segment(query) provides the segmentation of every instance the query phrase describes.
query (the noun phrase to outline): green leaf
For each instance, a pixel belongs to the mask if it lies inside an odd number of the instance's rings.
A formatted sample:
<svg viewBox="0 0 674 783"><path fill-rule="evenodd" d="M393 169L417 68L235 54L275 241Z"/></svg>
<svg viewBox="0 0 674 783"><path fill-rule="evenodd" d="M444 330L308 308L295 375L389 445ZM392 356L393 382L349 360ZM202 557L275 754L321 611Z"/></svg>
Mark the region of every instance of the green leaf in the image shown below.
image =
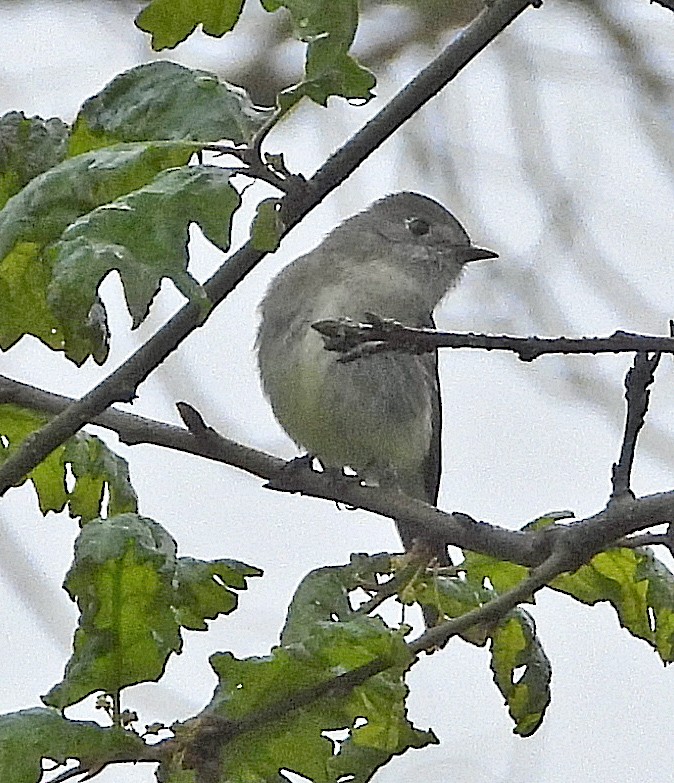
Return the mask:
<svg viewBox="0 0 674 783"><path fill-rule="evenodd" d="M407 604L415 602L434 609L439 613L439 620L456 618L492 600L497 595L494 591L458 577L450 577L435 575L430 570L415 577L406 587L400 598ZM464 640L482 647L489 638L489 626L474 625L459 634Z"/></svg>
<svg viewBox="0 0 674 783"><path fill-rule="evenodd" d="M551 699L550 685L551 677L551 666L537 636L533 618L525 610L517 609L508 614L491 634L491 666L495 683L505 698L511 717L515 723L514 732L522 736L531 736L540 725ZM523 673L517 672L522 667Z"/></svg>
<svg viewBox="0 0 674 783"><path fill-rule="evenodd" d="M97 289L107 274L115 268L120 274L134 329L144 320L164 278L169 277L185 297L198 304L206 314L211 304L201 286L187 271L190 222L196 222L209 240L225 251L229 247L232 215L240 203L239 195L229 182L230 174L226 169L212 166L195 166L172 169L162 173L150 184L90 212L74 222L52 248L53 279L48 292L48 301L53 311L69 314L64 326L66 334L74 337L96 301Z"/></svg>
<svg viewBox="0 0 674 783"><path fill-rule="evenodd" d="M121 757L132 758L141 756L146 745L136 734L117 728L104 728L92 722L66 720L57 710L44 708L33 708L0 716L0 779L5 783L38 783L42 777L41 759L50 759L61 765L71 758L79 759L87 768L94 768L103 761Z"/></svg>
<svg viewBox="0 0 674 783"><path fill-rule="evenodd" d="M472 626L460 634L461 639L482 647L489 639L492 656L491 666L495 682L506 700L510 714L515 723L515 733L525 736L532 734L540 725L550 700L550 664L536 635L533 619L523 609L512 610L494 629L493 623ZM528 575L528 569L468 551L461 567L464 576L448 577L429 573L414 580L407 588L405 596L408 600L414 600L438 610L442 618L456 618L487 603L513 587ZM525 667L522 676L516 676L519 667Z"/></svg>
<svg viewBox="0 0 674 783"><path fill-rule="evenodd" d="M108 513L112 515L124 511L136 511L137 499L129 478L128 463L109 449L99 438L81 431L56 449L27 476L36 490L41 513L62 511L68 503L70 515L86 521L102 514L106 492L109 496ZM7 404L0 406L0 462L4 461L31 433L45 425L48 420L47 416L34 411ZM69 465L76 481L69 491L66 486L66 472Z"/></svg>
<svg viewBox="0 0 674 783"><path fill-rule="evenodd" d="M190 69L176 63L160 61L138 66L116 77L99 93L84 103L74 124L70 145L70 154L78 154L113 143L158 140L187 140L205 143L226 140L239 144L249 142L255 133L273 115L273 110L255 107L247 94L242 88L220 81L215 74L206 71Z"/></svg>
<svg viewBox="0 0 674 783"><path fill-rule="evenodd" d="M377 584L380 575L389 573L391 568L390 557L386 555L369 556L354 554L349 565L323 567L310 572L301 582L296 591L290 604L285 624L281 634L281 644L288 645L301 641L312 634L317 623L335 620L346 621L353 618L354 614L349 597L350 592L366 584Z"/></svg>
<svg viewBox="0 0 674 783"><path fill-rule="evenodd" d="M295 36L308 44L306 58L304 79L301 83L281 93L279 103L284 113L302 97L306 96L324 106L331 95L367 101L374 97L372 90L376 82L374 75L368 70L359 65L348 53L355 36L359 18L358 0L343 0L337 3L332 0L262 0L263 7L272 13L283 6L290 12Z"/></svg>
<svg viewBox="0 0 674 783"><path fill-rule="evenodd" d="M358 64L353 57L341 51L328 41L318 41L309 47L305 68L305 78L301 83L285 90L279 95L279 105L284 113L294 106L301 98L306 96L319 105L326 106L329 96L341 96L352 100L359 99L366 103L374 97L372 90L376 83L376 79L372 73Z"/></svg>
<svg viewBox="0 0 674 783"><path fill-rule="evenodd" d="M79 701L95 691L114 693L132 684L160 679L170 653L179 653L182 647L181 622L186 621L187 627L206 629L205 619L233 611L237 602L220 582L237 589L245 589L245 578L260 572L235 561L218 561L211 563L176 558L176 542L157 522L133 514L124 514L104 520L93 520L84 527L75 544L75 558L63 585L80 609L80 620L75 635L73 653L66 667L64 679L44 697L45 703L62 709Z"/></svg>
<svg viewBox="0 0 674 783"><path fill-rule="evenodd" d="M50 511L62 511L68 500L63 462L63 446L53 451L29 473L27 479L32 482L38 497L39 506L43 515ZM49 419L45 415L10 404L2 404L0 408L0 462L4 462L31 433L45 425Z"/></svg>
<svg viewBox="0 0 674 783"><path fill-rule="evenodd" d="M246 590L246 576L262 576L262 571L235 560L226 559L211 561L203 561L181 556L177 563L175 578L175 593L174 602L177 620L181 626L195 630L208 630L206 619L215 619L218 615L232 613L238 606L238 595L230 589Z"/></svg>
<svg viewBox="0 0 674 783"><path fill-rule="evenodd" d="M59 119L55 118L44 120L39 117L28 118L22 113L14 111L6 114L0 118L0 208L33 178L61 162L66 157L69 127Z"/></svg>
<svg viewBox="0 0 674 783"><path fill-rule="evenodd" d="M394 755L438 741L432 733L416 730L407 719L405 702L408 692L403 677L413 661L400 630L390 630L381 619L357 614L351 608L348 594L362 586L375 586L382 575L390 575L390 556L353 555L349 565L321 568L307 575L294 595L282 637L282 646L274 648L269 656L238 659L228 652L210 657L219 680L212 702L200 716L176 727L177 753L157 773L162 783L191 783L196 780L281 782L280 770L290 770L321 783L346 779L365 782ZM364 666L369 668L362 684L344 682L340 676ZM339 741L326 738L325 731L346 730L347 736ZM220 741L211 729L215 716L224 723ZM317 690L326 683L332 684L325 692Z"/></svg>
<svg viewBox="0 0 674 783"><path fill-rule="evenodd" d="M239 660L229 653L215 654L210 660L220 680L215 695L203 718L215 715L233 722L249 719L255 721L248 730L226 742L220 755L217 747L212 747L213 759L201 747L194 753L187 752L183 758L198 771L220 765L218 781L278 781L280 769L289 770L315 781L335 782L350 774L358 781L369 780L376 769L395 755L411 747L421 747L437 741L432 733L417 730L407 721L405 703L407 692L403 677L412 660L400 634L387 628L379 618L360 617L348 622L324 622L314 625L314 633L301 644L274 648L268 657ZM296 707L296 701L321 684L332 681L340 675L376 661L387 669L355 687L333 690L329 695L313 698L307 706ZM334 744L323 732L347 729L348 739ZM182 734L188 742L192 732L185 726Z"/></svg>
<svg viewBox="0 0 674 783"><path fill-rule="evenodd" d="M459 568L466 573L466 578L470 583L484 587L490 584L499 593L504 592L512 588L529 575L529 568L506 561L502 561L487 555L466 551L464 561Z"/></svg>
<svg viewBox="0 0 674 783"><path fill-rule="evenodd" d="M64 679L43 698L46 704L62 709L77 702L98 689L112 694L131 684L159 679L171 652L181 652L182 642L171 606L172 578L176 568L175 542L161 526L151 520L128 514L104 520L94 520L84 527L75 544L75 558L63 585L80 609L80 621L75 633L73 653L66 667Z"/></svg>
<svg viewBox="0 0 674 783"><path fill-rule="evenodd" d="M615 548L598 554L588 563L572 574L562 574L551 583L552 588L568 594L586 604L592 605L601 601L608 601L616 611L621 625L636 637L643 639L654 647L665 663L674 661L674 575L646 549Z"/></svg>
<svg viewBox="0 0 674 783"><path fill-rule="evenodd" d="M104 311L97 297L91 299L92 311L76 324L69 312L53 312L47 301L47 290L52 280L52 261L44 249L58 239L66 228L84 214L148 183L162 170L187 163L196 146L183 142L153 142L155 143L118 145L68 159L31 180L18 194L10 198L0 213L0 299L3 303L0 313L0 348L7 349L25 334L33 334L54 349L63 350L70 359L80 365L90 354L101 364L107 354L107 331Z"/></svg>
<svg viewBox="0 0 674 783"><path fill-rule="evenodd" d="M258 205L251 229L251 239L254 248L261 251L272 252L278 248L284 226L279 213L279 199L270 198L261 201Z"/></svg>
<svg viewBox="0 0 674 783"><path fill-rule="evenodd" d="M68 500L71 517L81 517L83 523L102 516L106 492L108 496L106 516L114 516L124 513L137 511L137 496L130 482L128 462L110 450L105 443L95 436L80 432L67 441L63 450L62 462L71 466L72 473L76 480L73 489L69 492Z"/></svg>
<svg viewBox="0 0 674 783"><path fill-rule="evenodd" d="M152 34L152 48L156 51L167 48L172 48L184 40L201 24L204 34L219 38L233 28L238 20L245 0L153 0L137 15L136 24L141 30Z"/></svg>

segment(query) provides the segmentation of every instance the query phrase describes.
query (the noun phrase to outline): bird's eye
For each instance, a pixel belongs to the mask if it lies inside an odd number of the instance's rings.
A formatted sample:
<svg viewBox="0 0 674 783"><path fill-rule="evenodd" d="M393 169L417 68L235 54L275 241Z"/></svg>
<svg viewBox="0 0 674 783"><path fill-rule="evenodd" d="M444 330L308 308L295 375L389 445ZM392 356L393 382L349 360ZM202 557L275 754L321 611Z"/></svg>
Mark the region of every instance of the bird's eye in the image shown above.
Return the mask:
<svg viewBox="0 0 674 783"><path fill-rule="evenodd" d="M409 218L405 222L407 228L414 236L421 236L427 234L430 229L430 224L426 220L419 218Z"/></svg>

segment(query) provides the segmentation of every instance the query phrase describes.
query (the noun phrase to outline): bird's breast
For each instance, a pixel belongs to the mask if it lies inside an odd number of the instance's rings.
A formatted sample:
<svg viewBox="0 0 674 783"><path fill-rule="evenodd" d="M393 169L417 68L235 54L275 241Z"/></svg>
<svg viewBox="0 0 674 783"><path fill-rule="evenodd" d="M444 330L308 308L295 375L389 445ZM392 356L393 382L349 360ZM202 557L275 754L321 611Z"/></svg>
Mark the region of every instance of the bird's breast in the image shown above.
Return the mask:
<svg viewBox="0 0 674 783"><path fill-rule="evenodd" d="M272 373L263 369L265 390L278 420L294 441L329 467L349 466L361 473L403 472L420 466L428 454L433 426L433 395L438 393L430 358L398 354L382 354L344 363L338 361L338 354L325 350L320 335L306 323L278 340L271 359L276 366ZM261 354L260 361L270 360Z"/></svg>

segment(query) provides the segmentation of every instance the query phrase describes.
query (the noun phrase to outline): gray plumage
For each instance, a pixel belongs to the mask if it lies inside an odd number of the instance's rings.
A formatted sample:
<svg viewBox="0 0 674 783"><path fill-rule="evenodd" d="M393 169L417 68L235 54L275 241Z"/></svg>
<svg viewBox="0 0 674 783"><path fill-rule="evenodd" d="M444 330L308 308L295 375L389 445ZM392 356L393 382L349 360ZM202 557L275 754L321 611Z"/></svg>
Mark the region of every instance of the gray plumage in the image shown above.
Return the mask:
<svg viewBox="0 0 674 783"><path fill-rule="evenodd" d="M447 210L432 199L415 193L403 192L387 196L335 228L317 248L288 265L274 279L261 305L261 323L257 341L262 384L277 419L294 441L329 468L352 467L362 479L395 484L409 494L435 505L440 481L441 405L436 353L420 355L387 352L339 364L337 354L324 350L321 336L310 326L317 320L342 316L365 321L368 312L413 326L434 327L433 309L459 278L466 262L496 254L472 246L465 230ZM439 541L426 542L442 563L447 562L446 548ZM412 546L412 535L401 523L397 525L405 548Z"/></svg>

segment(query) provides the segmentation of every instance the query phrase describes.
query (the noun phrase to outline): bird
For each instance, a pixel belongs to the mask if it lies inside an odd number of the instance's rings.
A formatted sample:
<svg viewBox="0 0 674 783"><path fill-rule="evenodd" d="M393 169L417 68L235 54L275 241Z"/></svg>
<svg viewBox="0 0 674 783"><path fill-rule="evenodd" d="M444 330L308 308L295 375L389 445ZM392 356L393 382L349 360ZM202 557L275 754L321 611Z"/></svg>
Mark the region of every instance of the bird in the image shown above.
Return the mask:
<svg viewBox="0 0 674 783"><path fill-rule="evenodd" d="M413 497L436 506L440 484L442 411L437 351L422 354L383 352L340 363L338 353L328 351L312 324L323 319L344 317L363 322L372 314L398 321L408 326L435 328L433 311L460 278L467 263L498 257L495 252L473 245L465 229L445 207L426 195L406 191L389 194L335 227L316 248L292 261L272 281L260 305L261 318L256 343L262 388L280 425L297 445L329 471L353 470L362 481L395 487ZM425 534L421 542L405 521L396 522L406 552L421 543L440 566L450 563L444 539Z"/></svg>

